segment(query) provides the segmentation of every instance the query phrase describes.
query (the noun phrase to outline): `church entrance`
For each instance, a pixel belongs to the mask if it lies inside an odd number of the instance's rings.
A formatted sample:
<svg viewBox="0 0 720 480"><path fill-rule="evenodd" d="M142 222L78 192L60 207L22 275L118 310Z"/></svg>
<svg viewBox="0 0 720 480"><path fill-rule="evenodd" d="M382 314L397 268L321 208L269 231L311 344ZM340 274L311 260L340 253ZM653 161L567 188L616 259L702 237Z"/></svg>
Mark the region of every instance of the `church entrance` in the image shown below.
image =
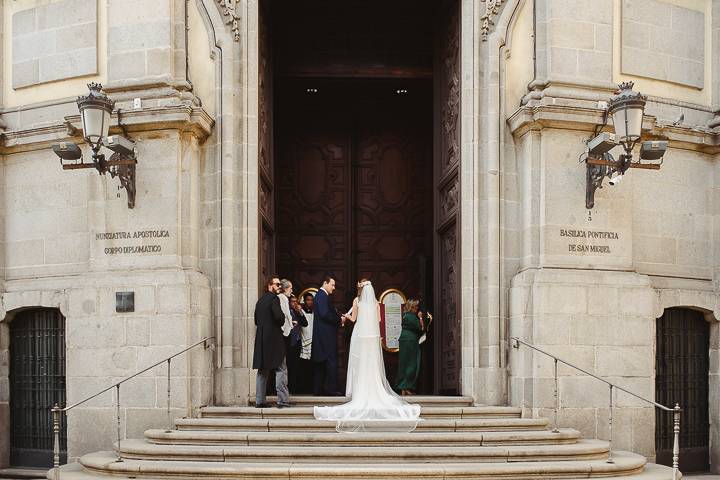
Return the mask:
<svg viewBox="0 0 720 480"><path fill-rule="evenodd" d="M458 89L451 79L457 80L457 6L454 2L357 0L346 2L314 0L307 2L263 2L260 21L259 142L261 232L261 277L273 271L293 281L297 291L318 286L326 272L335 276L338 286L333 301L340 311L347 311L355 294L355 283L362 277L371 278L378 294L396 288L408 298L418 298L435 319L423 348L418 393L459 393L459 320L456 315L456 209L442 193L457 188ZM343 386L350 331L348 326L340 332L339 383ZM392 384L397 367L398 352L385 351L386 371Z"/></svg>

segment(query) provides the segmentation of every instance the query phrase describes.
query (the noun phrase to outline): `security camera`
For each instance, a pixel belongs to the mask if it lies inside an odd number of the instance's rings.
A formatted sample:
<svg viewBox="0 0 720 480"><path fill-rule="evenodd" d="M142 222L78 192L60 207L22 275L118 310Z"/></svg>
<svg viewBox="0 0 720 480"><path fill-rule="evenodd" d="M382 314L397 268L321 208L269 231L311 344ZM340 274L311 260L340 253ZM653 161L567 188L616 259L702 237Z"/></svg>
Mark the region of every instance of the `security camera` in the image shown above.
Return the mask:
<svg viewBox="0 0 720 480"><path fill-rule="evenodd" d="M614 135L604 132L596 136L596 137L589 141L587 145L589 154L593 156L600 156L608 152L617 145Z"/></svg>
<svg viewBox="0 0 720 480"><path fill-rule="evenodd" d="M657 160L661 159L664 155L667 149L668 143L667 141L644 141L641 146L640 155L640 159L645 160Z"/></svg>
<svg viewBox="0 0 720 480"><path fill-rule="evenodd" d="M135 154L135 143L119 135L112 135L104 138L103 141L103 145L107 148L117 153L130 156Z"/></svg>
<svg viewBox="0 0 720 480"><path fill-rule="evenodd" d="M611 177L609 181L610 186L615 186L620 183L623 177L623 174L619 172L614 172Z"/></svg>
<svg viewBox="0 0 720 480"><path fill-rule="evenodd" d="M53 152L62 160L77 160L82 157L82 153L79 147L75 143L69 142L60 142L60 143L52 145Z"/></svg>

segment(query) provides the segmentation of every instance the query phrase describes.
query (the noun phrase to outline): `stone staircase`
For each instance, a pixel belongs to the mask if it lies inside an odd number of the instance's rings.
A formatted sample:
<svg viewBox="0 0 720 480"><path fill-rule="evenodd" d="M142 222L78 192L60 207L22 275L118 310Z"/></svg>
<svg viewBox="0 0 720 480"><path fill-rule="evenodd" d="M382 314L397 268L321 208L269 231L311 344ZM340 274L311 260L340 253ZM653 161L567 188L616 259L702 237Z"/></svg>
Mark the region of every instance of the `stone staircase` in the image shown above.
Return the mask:
<svg viewBox="0 0 720 480"><path fill-rule="evenodd" d="M550 430L547 419L522 418L519 408L475 406L467 397L418 397L410 401L422 404L422 421L414 432L386 431L393 426L384 423L380 432L369 425L363 432L341 433L335 432L335 423L316 421L312 415L312 405L340 403L347 399L332 397L294 397L292 408L206 407L200 410L199 417L178 419L175 430L154 429L146 431L144 440L123 440L119 448L124 461L117 462L117 452L99 452L82 456L79 462L60 468L60 478L64 480L86 480L112 477L128 479L146 478L199 479L235 478L240 479L451 479L507 478L512 479L611 477L641 479L672 479L672 469L646 463L645 457L627 452L612 452L613 463L608 463L608 442L581 439L578 431L572 429Z"/></svg>

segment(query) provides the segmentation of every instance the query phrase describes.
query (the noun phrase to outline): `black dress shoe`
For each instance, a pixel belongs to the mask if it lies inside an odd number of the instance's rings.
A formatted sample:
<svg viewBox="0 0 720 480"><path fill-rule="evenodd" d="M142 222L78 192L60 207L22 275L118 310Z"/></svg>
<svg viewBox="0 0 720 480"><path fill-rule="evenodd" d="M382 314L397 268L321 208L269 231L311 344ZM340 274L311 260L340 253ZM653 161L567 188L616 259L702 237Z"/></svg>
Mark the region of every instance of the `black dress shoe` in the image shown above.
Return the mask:
<svg viewBox="0 0 720 480"><path fill-rule="evenodd" d="M271 408L271 405L267 403L260 403L255 405L255 408Z"/></svg>
<svg viewBox="0 0 720 480"><path fill-rule="evenodd" d="M277 406L278 409L287 408L294 406L293 404L289 403L278 403Z"/></svg>

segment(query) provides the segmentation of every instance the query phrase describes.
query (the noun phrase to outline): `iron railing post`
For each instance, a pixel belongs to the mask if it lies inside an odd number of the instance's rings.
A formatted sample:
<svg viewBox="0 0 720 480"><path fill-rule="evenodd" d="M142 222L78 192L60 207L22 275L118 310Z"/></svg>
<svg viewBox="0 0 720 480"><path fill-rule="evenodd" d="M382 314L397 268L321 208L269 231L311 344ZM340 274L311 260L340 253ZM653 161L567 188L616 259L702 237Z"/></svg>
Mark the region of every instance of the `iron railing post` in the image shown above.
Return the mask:
<svg viewBox="0 0 720 480"><path fill-rule="evenodd" d="M54 441L53 450L53 463L54 473L53 475L55 480L59 480L60 454L60 433L61 411L59 406L56 402L52 408L53 432Z"/></svg>
<svg viewBox="0 0 720 480"><path fill-rule="evenodd" d="M171 360L169 357L167 360L167 414L168 428L165 432L171 432L173 427L172 423L171 414Z"/></svg>
<svg viewBox="0 0 720 480"><path fill-rule="evenodd" d="M117 427L117 451L118 457L116 461L118 462L122 462L121 449L121 427L120 404L120 385L119 382L116 386L116 391L117 403L116 407Z"/></svg>
<svg viewBox="0 0 720 480"><path fill-rule="evenodd" d="M673 410L673 430L674 434L673 449L673 458L672 462L673 472L673 480L677 480L677 476L679 469L679 457L680 449L679 445L680 427L680 422L681 408L677 402Z"/></svg>
<svg viewBox="0 0 720 480"><path fill-rule="evenodd" d="M560 407L559 391L558 374L558 360L554 358L554 395L555 399L554 416L554 426L553 433L559 433L558 422L558 414Z"/></svg>
<svg viewBox="0 0 720 480"><path fill-rule="evenodd" d="M609 445L608 458L607 463L614 463L614 460L612 458L613 431L613 386L614 385L610 384L609 389L610 396L609 407Z"/></svg>

